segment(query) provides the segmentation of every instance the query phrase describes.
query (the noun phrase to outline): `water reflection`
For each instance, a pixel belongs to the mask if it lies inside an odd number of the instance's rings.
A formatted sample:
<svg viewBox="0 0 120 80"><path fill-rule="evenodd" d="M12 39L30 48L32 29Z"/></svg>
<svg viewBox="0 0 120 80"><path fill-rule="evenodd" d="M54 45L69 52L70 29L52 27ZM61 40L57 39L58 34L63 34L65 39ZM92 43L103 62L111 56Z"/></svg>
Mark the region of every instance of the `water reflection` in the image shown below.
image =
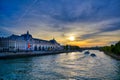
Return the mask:
<svg viewBox="0 0 120 80"><path fill-rule="evenodd" d="M0 60L0 78L2 78L6 80L8 79L9 80L17 79L18 80L27 80L52 79L74 79L87 80L85 79L94 80L119 80L120 78L120 61L115 60L110 57L106 55L102 52L95 50L90 50L90 53L95 53L96 55L96 57L92 57L89 55L85 55L84 52L76 52L68 53L53 55L44 56L36 57L25 58L9 60Z"/></svg>

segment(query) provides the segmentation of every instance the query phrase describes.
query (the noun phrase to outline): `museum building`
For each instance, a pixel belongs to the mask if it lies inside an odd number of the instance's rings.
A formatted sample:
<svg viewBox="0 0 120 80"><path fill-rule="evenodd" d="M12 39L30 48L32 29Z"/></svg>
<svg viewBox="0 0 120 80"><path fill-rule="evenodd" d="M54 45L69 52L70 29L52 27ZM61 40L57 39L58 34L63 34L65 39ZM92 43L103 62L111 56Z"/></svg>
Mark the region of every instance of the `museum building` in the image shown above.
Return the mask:
<svg viewBox="0 0 120 80"><path fill-rule="evenodd" d="M60 50L64 48L54 39L47 41L49 40L45 40L34 38L33 38L31 34L30 35L28 30L26 34L19 35L21 36L17 35L14 35L14 34L8 37L0 37L0 51L43 51L56 50Z"/></svg>

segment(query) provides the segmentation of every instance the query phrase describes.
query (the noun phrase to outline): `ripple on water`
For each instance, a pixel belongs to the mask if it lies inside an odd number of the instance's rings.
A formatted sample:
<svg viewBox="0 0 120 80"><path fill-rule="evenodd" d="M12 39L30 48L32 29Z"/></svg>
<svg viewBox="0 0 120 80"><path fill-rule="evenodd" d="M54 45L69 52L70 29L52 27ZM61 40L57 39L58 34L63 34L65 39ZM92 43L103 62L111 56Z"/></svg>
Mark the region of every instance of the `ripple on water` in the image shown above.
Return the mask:
<svg viewBox="0 0 120 80"><path fill-rule="evenodd" d="M89 55L82 54L85 52L76 52L53 55L44 56L36 57L25 58L9 60L0 60L0 78L2 78L6 80L16 80L14 79L21 80L31 80L48 79L70 79L91 80L120 80L120 61L115 60L109 57L102 52L95 50L89 50L90 52L96 54L97 57L92 57Z"/></svg>

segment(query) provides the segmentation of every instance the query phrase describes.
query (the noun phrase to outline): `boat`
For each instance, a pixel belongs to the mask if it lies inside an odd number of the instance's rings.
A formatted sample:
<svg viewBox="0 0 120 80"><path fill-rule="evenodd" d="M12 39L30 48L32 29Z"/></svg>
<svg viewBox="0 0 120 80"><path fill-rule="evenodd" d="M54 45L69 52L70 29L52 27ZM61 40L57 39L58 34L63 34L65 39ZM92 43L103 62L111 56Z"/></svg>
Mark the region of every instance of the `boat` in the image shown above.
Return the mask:
<svg viewBox="0 0 120 80"><path fill-rule="evenodd" d="M89 54L91 55L89 56L96 57L96 54L92 53L93 54Z"/></svg>
<svg viewBox="0 0 120 80"><path fill-rule="evenodd" d="M83 53L87 55L91 53L89 51L85 51L87 52L85 52Z"/></svg>

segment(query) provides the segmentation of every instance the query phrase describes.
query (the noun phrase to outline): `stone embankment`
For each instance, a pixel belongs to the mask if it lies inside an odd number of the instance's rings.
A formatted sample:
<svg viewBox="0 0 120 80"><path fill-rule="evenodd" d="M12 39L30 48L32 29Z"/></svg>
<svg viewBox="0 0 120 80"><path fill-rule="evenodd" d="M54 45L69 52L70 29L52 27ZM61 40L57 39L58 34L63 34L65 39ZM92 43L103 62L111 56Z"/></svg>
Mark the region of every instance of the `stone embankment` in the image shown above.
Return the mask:
<svg viewBox="0 0 120 80"><path fill-rule="evenodd" d="M1 52L0 55L0 59L9 59L12 58L10 59L15 58L25 57L36 56L49 55L58 54L63 53L74 52L72 51L33 51L31 52L15 52L17 53L11 52Z"/></svg>

